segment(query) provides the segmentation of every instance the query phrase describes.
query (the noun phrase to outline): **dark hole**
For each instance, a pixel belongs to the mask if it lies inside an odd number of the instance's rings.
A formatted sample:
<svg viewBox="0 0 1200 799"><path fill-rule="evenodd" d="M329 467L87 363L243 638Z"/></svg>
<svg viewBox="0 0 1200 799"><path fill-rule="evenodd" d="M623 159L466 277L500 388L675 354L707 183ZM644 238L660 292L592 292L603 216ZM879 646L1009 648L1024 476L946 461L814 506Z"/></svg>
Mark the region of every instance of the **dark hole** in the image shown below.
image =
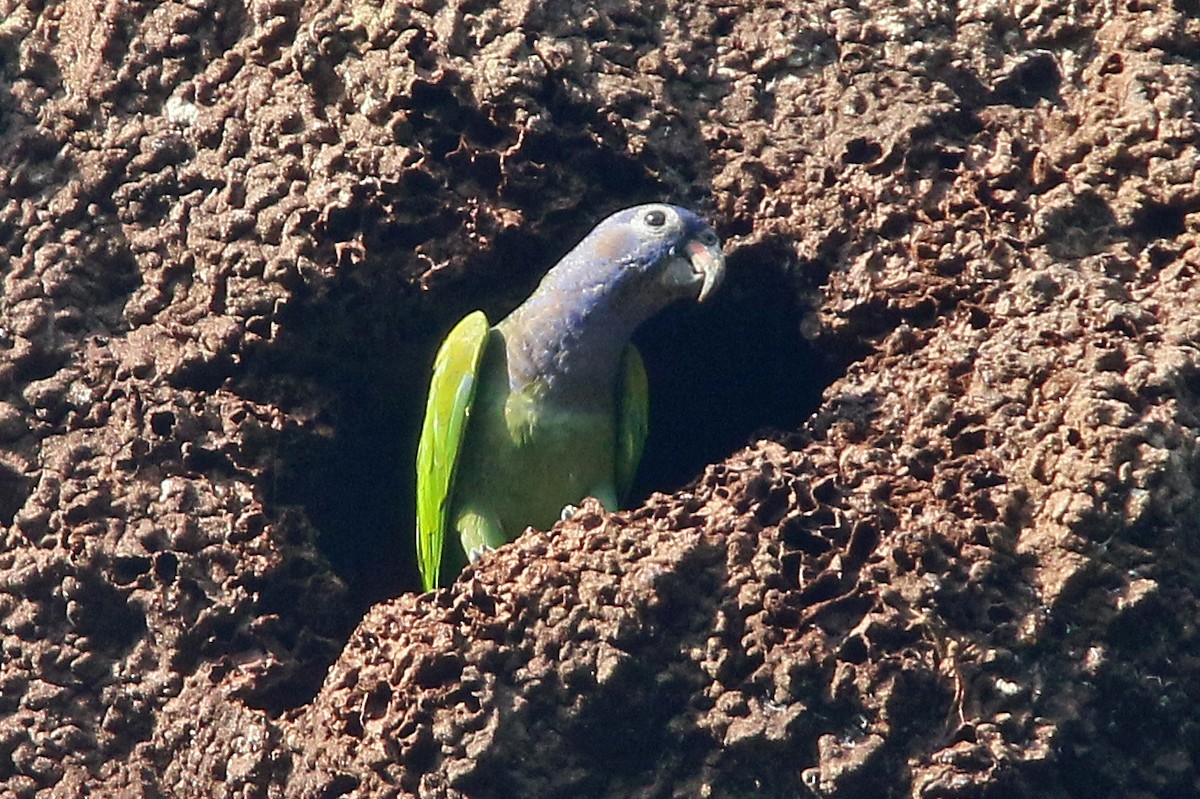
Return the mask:
<svg viewBox="0 0 1200 799"><path fill-rule="evenodd" d="M411 102L413 109L423 111L436 111L441 118L448 120L454 115L452 111L460 108L452 90L447 86L423 81L419 81L413 84L411 91Z"/></svg>
<svg viewBox="0 0 1200 799"><path fill-rule="evenodd" d="M952 453L955 457L976 452L984 448L987 443L985 428L965 431L953 439L951 445Z"/></svg>
<svg viewBox="0 0 1200 799"><path fill-rule="evenodd" d="M822 554L832 548L828 540L814 534L810 529L811 521L801 517L793 517L784 521L780 528L782 537L786 546L792 549L808 555L815 556Z"/></svg>
<svg viewBox="0 0 1200 799"><path fill-rule="evenodd" d="M319 379L323 390L335 392L328 407L308 427L286 430L273 442L275 462L266 481L271 512L291 506L301 507L320 534L317 544L363 607L396 593L411 579L407 573L411 566L412 468L407 459L415 448L415 429L406 429L401 420L417 417L424 389L414 374L401 374L405 366L415 371L417 359L402 341L387 342L364 334L352 349L344 324L366 312L349 313L346 322L322 321L325 333L346 347L343 360L328 352L296 352ZM284 374L302 368L288 359L274 366ZM385 353L397 359L390 367L378 357Z"/></svg>
<svg viewBox="0 0 1200 799"><path fill-rule="evenodd" d="M11 220L0 220L0 249L7 249L10 243L15 238L16 226L15 222ZM3 131L3 118L0 118L0 135Z"/></svg>
<svg viewBox="0 0 1200 799"><path fill-rule="evenodd" d="M177 576L179 563L178 558L175 554L169 551L166 551L155 554L153 562L154 573L163 584L170 584L174 582Z"/></svg>
<svg viewBox="0 0 1200 799"><path fill-rule="evenodd" d="M114 581L119 585L126 585L133 582L140 576L147 573L151 566L151 559L146 556L119 556L114 559L113 566L113 573Z"/></svg>
<svg viewBox="0 0 1200 799"><path fill-rule="evenodd" d="M414 458L433 356L442 337L462 315L481 306L494 322L522 301L546 269L610 209L613 194L628 198L626 204L661 198L641 167L612 156L575 154L598 172L589 185L605 196L586 199L579 207L601 209L592 215L575 210L558 217L535 205L526 212L542 226L540 236L524 230L499 234L472 266L471 279L442 284L438 297L418 294L411 284L402 243L417 233L394 227L381 234L364 233L375 244L368 259L306 294L301 286L281 322L281 335L271 347L253 352L237 382L241 394L280 405L296 422L282 431L264 431L254 450L267 467L262 483L272 524L297 507L318 532L317 547L348 588L352 612L418 585L413 542ZM651 389L650 437L630 505L654 490L672 491L698 476L706 464L722 460L764 429L796 429L819 402L823 388L841 373L840 365L824 359L800 334L800 294L821 278L794 274L792 248L785 242L764 242L730 255L727 281L706 304L680 303L646 325L636 338L647 366ZM552 146L539 153L527 157L559 158ZM165 563L155 560L155 571L162 579ZM347 636L357 617L345 619Z"/></svg>
<svg viewBox="0 0 1200 799"><path fill-rule="evenodd" d="M331 241L347 241L360 229L360 213L358 208L354 206L336 207L329 209L326 222L324 228L324 232Z"/></svg>
<svg viewBox="0 0 1200 799"><path fill-rule="evenodd" d="M879 540L879 532L875 525L865 521L859 521L853 528L848 552L850 563L860 563L866 560L875 548Z"/></svg>
<svg viewBox="0 0 1200 799"><path fill-rule="evenodd" d="M757 521L765 526L770 526L776 524L783 517L789 506L789 496L786 490L777 490L768 495L759 506L755 512L755 517Z"/></svg>
<svg viewBox="0 0 1200 799"><path fill-rule="evenodd" d="M821 573L806 584L800 595L800 601L805 605L810 605L834 598L844 593L844 587L842 579L837 575L828 571Z"/></svg>
<svg viewBox="0 0 1200 799"><path fill-rule="evenodd" d="M41 345L35 339L34 346L29 353L18 361L13 377L16 384L31 382L49 377L59 370L65 363L67 359L63 351L56 348L48 348Z"/></svg>
<svg viewBox="0 0 1200 799"><path fill-rule="evenodd" d="M485 148L491 148L503 141L506 135L506 131L494 124L489 120L481 115L476 114L469 119L465 128L468 138L473 142Z"/></svg>
<svg viewBox="0 0 1200 799"><path fill-rule="evenodd" d="M961 153L949 150L938 150L936 153L935 162L938 167L943 170L952 170L957 168L962 162L963 157Z"/></svg>
<svg viewBox="0 0 1200 799"><path fill-rule="evenodd" d="M56 320L56 325L57 329L60 334L73 337L84 329L84 325L83 320L75 316L63 316Z"/></svg>
<svg viewBox="0 0 1200 799"><path fill-rule="evenodd" d="M879 234L883 239L893 240L908 232L911 228L912 219L907 215L898 213L894 213L889 215L879 229Z"/></svg>
<svg viewBox="0 0 1200 799"><path fill-rule="evenodd" d="M543 273L593 222L585 212L565 212L557 223L539 203L547 200L544 190L532 196L526 212L548 231L561 224L561 236L532 236L525 230L502 232L474 262L471 280L446 285L435 302L411 286L411 242L454 234L463 220L450 213L413 223L411 212L423 188L432 202L438 200L438 186L414 177L404 185L403 219L363 228L372 255L365 261L339 273L338 278L306 292L302 285L281 322L282 334L275 345L255 351L237 380L240 393L282 406L298 422L280 431L263 431L253 450L266 469L262 482L272 523L298 506L319 533L316 544L348 589L352 610L358 611L389 596L417 587L414 546L414 458L433 356L442 337L466 313L481 307L496 321L526 296ZM581 207L610 209L614 182L631 202L662 198L641 167L617 157L580 151L569 155L598 170L589 188L605 197L583 199ZM550 145L539 154L550 160L570 158ZM358 616L346 619L346 635Z"/></svg>
<svg viewBox="0 0 1200 799"><path fill-rule="evenodd" d="M837 654L838 659L844 662L859 664L865 662L868 656L868 650L865 642L861 636L856 635L849 638L843 645Z"/></svg>
<svg viewBox="0 0 1200 799"><path fill-rule="evenodd" d="M1176 618L1166 606L1162 597L1155 593L1145 597L1136 605L1125 610L1116 616L1111 625L1110 638L1114 651L1129 653L1143 652L1155 645L1155 641L1168 640L1177 633Z"/></svg>
<svg viewBox="0 0 1200 799"><path fill-rule="evenodd" d="M231 374L235 372L237 366L232 355L227 353L223 353L211 360L197 359L182 364L169 378L171 385L178 388L188 388L208 392L215 391L222 386Z"/></svg>
<svg viewBox="0 0 1200 799"><path fill-rule="evenodd" d="M1057 102L1061 78L1057 62L1052 54L1044 52L1028 58L1013 68L1011 72L997 83L993 95L994 102L1022 107L1033 107L1041 98Z"/></svg>
<svg viewBox="0 0 1200 799"><path fill-rule="evenodd" d="M431 156L436 160L444 159L446 155L458 149L461 142L459 134L453 130L449 130L432 136L427 139L427 149Z"/></svg>
<svg viewBox="0 0 1200 799"><path fill-rule="evenodd" d="M1152 202L1148 202L1135 212L1133 220L1133 232L1149 239L1164 239L1173 238L1182 234L1186 227L1185 222L1186 212L1183 207Z"/></svg>
<svg viewBox="0 0 1200 799"><path fill-rule="evenodd" d="M589 104L577 102L568 82L571 79L551 75L548 79L543 81L542 91L538 92L535 98L549 111L560 128L569 128L573 126L584 126L596 116L596 112Z"/></svg>
<svg viewBox="0 0 1200 799"><path fill-rule="evenodd" d="M449 167L463 174L463 185L473 185L479 191L493 194L504 181L500 156L494 153L486 152L482 153L473 149L463 148L450 154L447 160Z"/></svg>
<svg viewBox="0 0 1200 799"><path fill-rule="evenodd" d="M417 664L414 677L416 684L424 688L430 688L451 683L457 680L462 674L462 661L457 655L442 653L427 658ZM387 697L382 700L386 705ZM383 690L388 690L384 685Z"/></svg>
<svg viewBox="0 0 1200 799"><path fill-rule="evenodd" d="M362 782L355 776L343 773L335 774L325 787L321 796L325 799L338 799L349 794L358 788Z"/></svg>
<svg viewBox="0 0 1200 799"><path fill-rule="evenodd" d="M451 212L443 212L431 217L408 222L394 221L382 224L372 229L369 239L370 245L393 249L411 249L440 235L444 235L457 226L457 220Z"/></svg>
<svg viewBox="0 0 1200 799"><path fill-rule="evenodd" d="M839 367L816 352L800 333L801 311L796 300L797 289L787 271L783 252L765 246L730 256L725 284L704 306L680 302L647 323L634 337L647 367L650 386L650 428L644 457L634 488L634 502L654 491L675 491L699 474L706 464L720 461L767 429L786 430L796 429L818 404L822 391L839 373Z"/></svg>
<svg viewBox="0 0 1200 799"><path fill-rule="evenodd" d="M400 181L400 187L404 194L405 208L410 214L421 213L432 213L440 209L436 199L436 193L440 185L436 179L428 172L421 170L410 170L405 172ZM414 208L413 202L417 203Z"/></svg>
<svg viewBox="0 0 1200 799"><path fill-rule="evenodd" d="M150 421L152 431L159 436L165 436L169 434L176 423L176 418L173 412L166 411L159 411L151 414Z"/></svg>
<svg viewBox="0 0 1200 799"><path fill-rule="evenodd" d="M750 217L740 217L731 221L726 232L731 236L745 236L750 234L753 229L753 219Z"/></svg>
<svg viewBox="0 0 1200 799"><path fill-rule="evenodd" d="M117 589L107 583L96 580L86 581L77 599L78 609L75 623L78 629L100 647L124 651L142 636L146 628L145 617L137 605L128 601Z"/></svg>
<svg viewBox="0 0 1200 799"><path fill-rule="evenodd" d="M780 557L781 573L787 590L792 591L799 590L802 586L801 571L803 567L803 559L799 552L783 552Z"/></svg>
<svg viewBox="0 0 1200 799"><path fill-rule="evenodd" d="M842 157L843 163L851 163L860 164L874 162L882 156L882 148L878 143L859 137L848 142Z"/></svg>
<svg viewBox="0 0 1200 799"><path fill-rule="evenodd" d="M1118 53L1111 53L1105 58L1100 67L1100 74L1119 74L1123 71L1125 67L1122 56Z"/></svg>
<svg viewBox="0 0 1200 799"><path fill-rule="evenodd" d="M985 328L990 324L991 318L988 312L977 306L969 306L968 311L968 323L974 329L981 329Z"/></svg>
<svg viewBox="0 0 1200 799"><path fill-rule="evenodd" d="M559 138L546 135L528 135L519 154L525 159L533 163L540 164L555 163L567 160L567 154L564 142Z"/></svg>
<svg viewBox="0 0 1200 799"><path fill-rule="evenodd" d="M232 471L232 465L227 455L221 451L198 446L185 449L184 465L187 469L197 473L208 473L220 470L225 472Z"/></svg>
<svg viewBox="0 0 1200 799"><path fill-rule="evenodd" d="M1005 604L993 603L988 606L986 614L988 621L994 624L1001 624L1013 621L1016 617L1014 611L1010 606Z"/></svg>
<svg viewBox="0 0 1200 799"><path fill-rule="evenodd" d="M1028 91L1038 93L1047 96L1057 91L1061 81L1057 63L1051 54L1045 53L1031 59L1021 66L1016 73Z"/></svg>
<svg viewBox="0 0 1200 799"><path fill-rule="evenodd" d="M22 475L4 463L0 463L0 523L6 526L12 524L16 514L25 503L31 491L31 486L28 480Z"/></svg>
<svg viewBox="0 0 1200 799"><path fill-rule="evenodd" d="M840 492L837 478L831 475L813 484L810 489L814 498L819 502L830 505L836 504L840 497ZM833 520L829 520L824 523L829 523Z"/></svg>
<svg viewBox="0 0 1200 799"><path fill-rule="evenodd" d="M590 175L595 175L594 180L611 191L623 195L634 195L648 186L645 166L639 162L604 150L595 150L584 157L585 168ZM643 197L642 201L656 200L658 197L651 195Z"/></svg>

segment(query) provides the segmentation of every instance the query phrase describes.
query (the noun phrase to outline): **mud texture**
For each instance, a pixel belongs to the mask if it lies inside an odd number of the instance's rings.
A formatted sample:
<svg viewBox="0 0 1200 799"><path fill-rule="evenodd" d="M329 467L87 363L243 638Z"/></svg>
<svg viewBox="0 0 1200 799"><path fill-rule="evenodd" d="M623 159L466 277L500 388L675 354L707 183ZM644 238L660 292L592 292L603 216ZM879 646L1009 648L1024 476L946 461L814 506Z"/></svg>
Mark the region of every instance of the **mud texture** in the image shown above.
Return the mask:
<svg viewBox="0 0 1200 799"><path fill-rule="evenodd" d="M1186 797L1200 792L1200 315L1200 6L1194 1L758 2L392 2L0 0L0 795L191 797ZM438 593L418 596L409 546L411 459L427 367L440 335L466 309L504 313L569 244L610 209L658 197L705 211L728 240L731 281L710 310L688 310L693 328L646 358L657 386L678 386L656 445L666 491L614 516L589 503L553 531L531 532Z"/></svg>

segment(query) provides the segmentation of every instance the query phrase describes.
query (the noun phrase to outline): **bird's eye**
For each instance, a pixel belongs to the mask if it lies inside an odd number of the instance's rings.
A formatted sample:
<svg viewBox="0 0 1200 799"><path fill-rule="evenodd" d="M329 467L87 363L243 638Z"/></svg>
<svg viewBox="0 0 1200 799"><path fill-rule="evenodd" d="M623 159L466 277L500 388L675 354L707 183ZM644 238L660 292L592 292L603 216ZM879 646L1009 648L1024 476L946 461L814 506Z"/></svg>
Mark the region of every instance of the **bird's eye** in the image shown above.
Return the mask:
<svg viewBox="0 0 1200 799"><path fill-rule="evenodd" d="M714 246L720 242L717 235L712 229L705 229L697 239L705 246Z"/></svg>
<svg viewBox="0 0 1200 799"><path fill-rule="evenodd" d="M667 217L664 211L656 209L647 212L644 217L645 224L653 228L659 228L666 224Z"/></svg>

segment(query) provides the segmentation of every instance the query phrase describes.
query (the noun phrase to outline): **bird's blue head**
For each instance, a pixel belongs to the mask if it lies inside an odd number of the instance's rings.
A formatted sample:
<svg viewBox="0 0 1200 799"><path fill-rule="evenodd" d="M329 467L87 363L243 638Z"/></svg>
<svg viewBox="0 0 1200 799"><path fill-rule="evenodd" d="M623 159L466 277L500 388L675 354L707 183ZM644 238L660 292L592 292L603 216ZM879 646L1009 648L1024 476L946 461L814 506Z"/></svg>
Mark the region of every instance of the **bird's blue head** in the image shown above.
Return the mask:
<svg viewBox="0 0 1200 799"><path fill-rule="evenodd" d="M722 280L726 266L719 239L711 227L691 211L669 204L647 204L620 210L603 220L546 274L533 295L496 326L506 341L511 387L518 391L535 384L542 393L611 402L611 392L598 387L611 386L622 354L637 326L673 301L689 297L703 302Z"/></svg>
<svg viewBox="0 0 1200 799"><path fill-rule="evenodd" d="M696 214L684 208L668 204L645 204L618 211L600 222L546 277L555 287L594 293L597 297L624 298L617 302L651 306L644 309L652 312L676 299L691 297L703 302L724 277L725 262L719 239L711 227Z"/></svg>

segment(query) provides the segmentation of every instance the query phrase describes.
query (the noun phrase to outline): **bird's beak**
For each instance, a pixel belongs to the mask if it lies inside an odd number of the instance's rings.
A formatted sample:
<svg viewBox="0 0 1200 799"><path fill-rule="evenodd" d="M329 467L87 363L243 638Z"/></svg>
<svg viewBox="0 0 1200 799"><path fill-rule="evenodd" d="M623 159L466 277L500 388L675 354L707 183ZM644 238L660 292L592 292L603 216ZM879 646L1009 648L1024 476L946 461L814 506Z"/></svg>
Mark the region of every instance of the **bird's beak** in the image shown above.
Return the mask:
<svg viewBox="0 0 1200 799"><path fill-rule="evenodd" d="M703 277L703 281L697 300L702 303L722 281L725 273L725 259L719 243L707 245L697 240L691 240L685 246L684 250L692 269L695 274Z"/></svg>

